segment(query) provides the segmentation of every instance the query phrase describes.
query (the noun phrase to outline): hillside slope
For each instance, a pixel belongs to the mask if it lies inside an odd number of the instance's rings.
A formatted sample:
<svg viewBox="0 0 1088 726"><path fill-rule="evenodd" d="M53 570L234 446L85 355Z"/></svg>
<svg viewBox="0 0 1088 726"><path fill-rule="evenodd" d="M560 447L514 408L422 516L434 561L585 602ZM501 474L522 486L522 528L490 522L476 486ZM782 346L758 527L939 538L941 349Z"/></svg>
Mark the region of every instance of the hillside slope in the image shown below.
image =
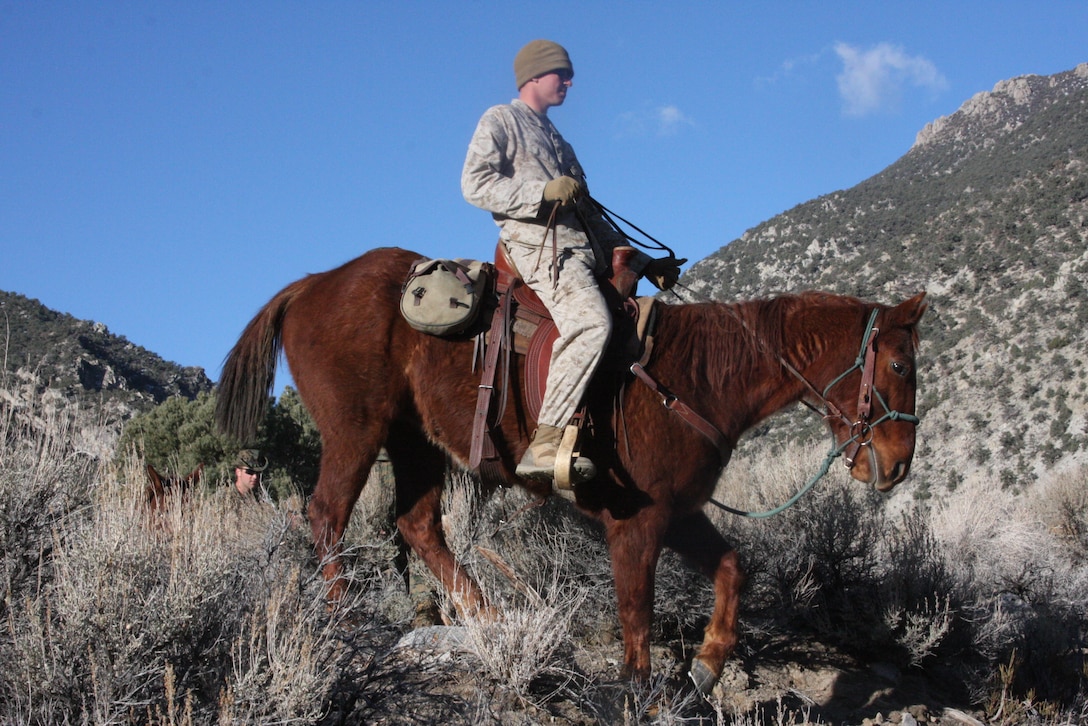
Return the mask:
<svg viewBox="0 0 1088 726"><path fill-rule="evenodd" d="M967 478L982 477L1015 489L1028 484L1051 468L1081 464L1088 460L1086 364L1088 346L1088 63L1050 77L1026 76L1002 82L966 101L956 113L927 124L908 153L882 172L851 189L828 194L798 206L755 227L718 252L692 266L682 281L699 295L729 300L816 288L892 303L923 289L929 293L920 364L920 441L915 467L915 494L924 496L934 487L955 487Z"/></svg>
<svg viewBox="0 0 1088 726"><path fill-rule="evenodd" d="M0 292L0 375L13 376L60 391L66 397L93 406L102 406L108 415L124 418L176 396L194 399L200 392L212 390L213 386L201 367L181 367L121 337L110 333L105 325L77 319L70 315L51 310L37 301L16 293Z"/></svg>

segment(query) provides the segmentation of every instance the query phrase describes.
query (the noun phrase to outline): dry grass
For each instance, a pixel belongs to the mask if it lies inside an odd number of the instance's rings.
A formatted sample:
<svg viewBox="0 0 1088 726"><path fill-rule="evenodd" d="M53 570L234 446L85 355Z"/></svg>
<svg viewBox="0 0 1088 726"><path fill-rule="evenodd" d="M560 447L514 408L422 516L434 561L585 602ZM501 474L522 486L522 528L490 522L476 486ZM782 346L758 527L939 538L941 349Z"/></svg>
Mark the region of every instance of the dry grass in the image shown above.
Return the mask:
<svg viewBox="0 0 1088 726"><path fill-rule="evenodd" d="M1088 473L1055 478L1018 497L993 489L960 491L926 510L903 495L882 499L835 472L796 507L771 521L719 516L719 526L739 547L751 575L735 678L707 699L691 693L684 672L712 603L709 586L669 554L659 568L655 629L655 676L645 685L615 682L621 651L607 552L598 530L560 500L536 505L519 489L484 495L470 477L453 474L443 521L452 548L504 615L497 623L471 618L446 631L441 657L398 646L432 577L409 557L415 589L408 595L389 516L392 503L387 471L375 471L346 536L350 604L334 613L327 610L305 527L297 527L297 513L269 502L242 506L227 487L171 505L162 519L150 522L142 506L143 469L134 455L115 463L115 429L27 382L0 388L0 664L0 724L421 723L511 723L798 724L822 721L821 711L785 687L774 697L733 698L749 686L745 670L764 666L773 642L814 640L866 662L876 659L921 677L932 670L967 694L958 705L998 723L1070 724L1086 714L1085 632L1088 627ZM718 488L717 498L732 505L762 510L784 501L817 466L824 450L793 446L767 461L736 459Z"/></svg>
<svg viewBox="0 0 1088 726"><path fill-rule="evenodd" d="M3 634L0 638L0 721L7 723L315 723L327 712L338 674L346 628L337 614L328 614L321 584L315 580L306 533L295 525L295 514L267 503L241 504L229 487L170 504L164 517L151 519L143 506L144 468L132 459L118 469L109 450L87 450L82 441L93 434L94 420L48 395L15 395L8 391L0 408L0 530L3 534ZM381 591L389 578L375 572L359 576L358 592ZM101 438L116 440L110 431L102 431Z"/></svg>
<svg viewBox="0 0 1088 726"><path fill-rule="evenodd" d="M1053 478L1017 497L997 487L965 487L930 507L914 503L901 493L888 501L866 491L833 469L832 475L798 505L768 525L766 521L721 518L720 525L743 543L753 575L748 601L756 610L810 629L864 657L890 660L897 667L916 670L936 664L992 716L1001 720L994 703L1016 701L1035 704L1032 709L1021 709L1018 716L1036 723L1074 723L1085 707L1088 690L1085 638L1088 633L1088 569L1084 533L1088 527L1088 472ZM783 501L810 475L821 452L815 448L793 452L808 466L781 460L771 467L735 460L720 485L717 497L759 510Z"/></svg>

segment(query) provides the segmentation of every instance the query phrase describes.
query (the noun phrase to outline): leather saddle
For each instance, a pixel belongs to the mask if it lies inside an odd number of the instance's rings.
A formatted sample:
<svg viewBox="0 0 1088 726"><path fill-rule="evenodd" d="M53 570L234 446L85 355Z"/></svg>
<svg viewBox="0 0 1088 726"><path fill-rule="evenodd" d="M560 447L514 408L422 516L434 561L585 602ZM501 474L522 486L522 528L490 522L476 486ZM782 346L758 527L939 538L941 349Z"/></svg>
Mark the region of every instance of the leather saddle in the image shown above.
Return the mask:
<svg viewBox="0 0 1088 726"><path fill-rule="evenodd" d="M491 425L501 418L510 386L509 353L525 355L525 389L522 393L525 413L534 421L538 418L550 364L552 347L558 336L558 330L543 302L522 280L500 241L494 255L496 304L487 330L477 340L484 340L482 374L477 408L473 424L473 441L469 467L479 470L482 477L502 480L496 449L490 433ZM600 369L625 370L643 354L642 337L652 317L652 299L637 300L633 297L639 277L629 266L638 251L629 246L618 246L613 252L609 277L600 280L602 293L613 315L613 333ZM496 407L493 394L496 388L504 392ZM500 366L500 354L506 363Z"/></svg>

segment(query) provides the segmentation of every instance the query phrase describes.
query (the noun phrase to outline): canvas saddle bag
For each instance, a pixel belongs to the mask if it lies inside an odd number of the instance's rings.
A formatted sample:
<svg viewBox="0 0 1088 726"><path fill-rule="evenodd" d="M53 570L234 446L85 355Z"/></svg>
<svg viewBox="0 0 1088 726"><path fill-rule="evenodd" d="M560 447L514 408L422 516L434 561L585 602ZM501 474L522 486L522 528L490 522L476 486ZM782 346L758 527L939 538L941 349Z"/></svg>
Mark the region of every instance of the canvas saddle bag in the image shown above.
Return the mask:
<svg viewBox="0 0 1088 726"><path fill-rule="evenodd" d="M455 335L464 331L475 322L492 276L492 264L473 260L429 259L423 258L414 263L403 285L400 305L402 314L411 327L422 332L438 336Z"/></svg>

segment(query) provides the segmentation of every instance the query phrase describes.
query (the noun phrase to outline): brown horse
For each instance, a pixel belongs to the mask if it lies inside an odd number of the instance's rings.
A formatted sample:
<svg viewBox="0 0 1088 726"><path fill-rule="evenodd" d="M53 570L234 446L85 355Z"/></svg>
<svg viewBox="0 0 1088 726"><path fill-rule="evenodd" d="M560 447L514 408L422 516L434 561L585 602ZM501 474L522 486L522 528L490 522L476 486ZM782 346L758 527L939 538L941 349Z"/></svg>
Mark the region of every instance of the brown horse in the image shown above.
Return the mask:
<svg viewBox="0 0 1088 726"><path fill-rule="evenodd" d="M145 488L145 495L149 513L153 515L160 515L165 513L167 497L170 493L184 497L196 487L203 476L204 464L202 463L187 476L169 477L164 477L150 464L145 465L149 480Z"/></svg>
<svg viewBox="0 0 1088 726"><path fill-rule="evenodd" d="M716 603L690 671L697 686L705 692L714 685L735 645L739 596L744 578L736 554L702 512L740 434L761 420L799 400L817 401L842 415L827 418L832 433L843 446L860 431L869 455L858 456L851 475L886 492L907 476L915 445L915 374L916 326L925 309L924 292L894 307L819 292L732 304L658 305L655 342L645 370L721 432L717 443L679 418L650 387L633 381L618 400L612 390L589 396L593 432L583 449L599 467L598 478L576 488L576 507L603 523L610 551L625 651L623 673L640 678L650 672L649 639L656 565L663 545L683 555L714 583ZM442 535L439 505L448 455L461 465L469 459L473 415L480 381L473 369L473 338L438 338L414 331L397 310L403 280L418 254L395 248L375 249L336 269L306 277L282 289L251 321L223 364L216 419L223 430L243 440L251 437L267 405L280 348L284 351L299 393L321 432L323 447L319 479L308 510L315 544L333 598L342 594L338 548L352 509L384 444L394 467L397 525L404 538L440 580L462 614L489 608L478 586L456 562ZM527 419L525 406L515 399L492 431L509 482L535 423ZM872 313L880 334L866 367L875 407L883 423L850 427L857 418L864 378L856 363ZM522 361L513 383L525 391ZM517 481L542 496L539 485ZM630 375L610 374L625 383Z"/></svg>

